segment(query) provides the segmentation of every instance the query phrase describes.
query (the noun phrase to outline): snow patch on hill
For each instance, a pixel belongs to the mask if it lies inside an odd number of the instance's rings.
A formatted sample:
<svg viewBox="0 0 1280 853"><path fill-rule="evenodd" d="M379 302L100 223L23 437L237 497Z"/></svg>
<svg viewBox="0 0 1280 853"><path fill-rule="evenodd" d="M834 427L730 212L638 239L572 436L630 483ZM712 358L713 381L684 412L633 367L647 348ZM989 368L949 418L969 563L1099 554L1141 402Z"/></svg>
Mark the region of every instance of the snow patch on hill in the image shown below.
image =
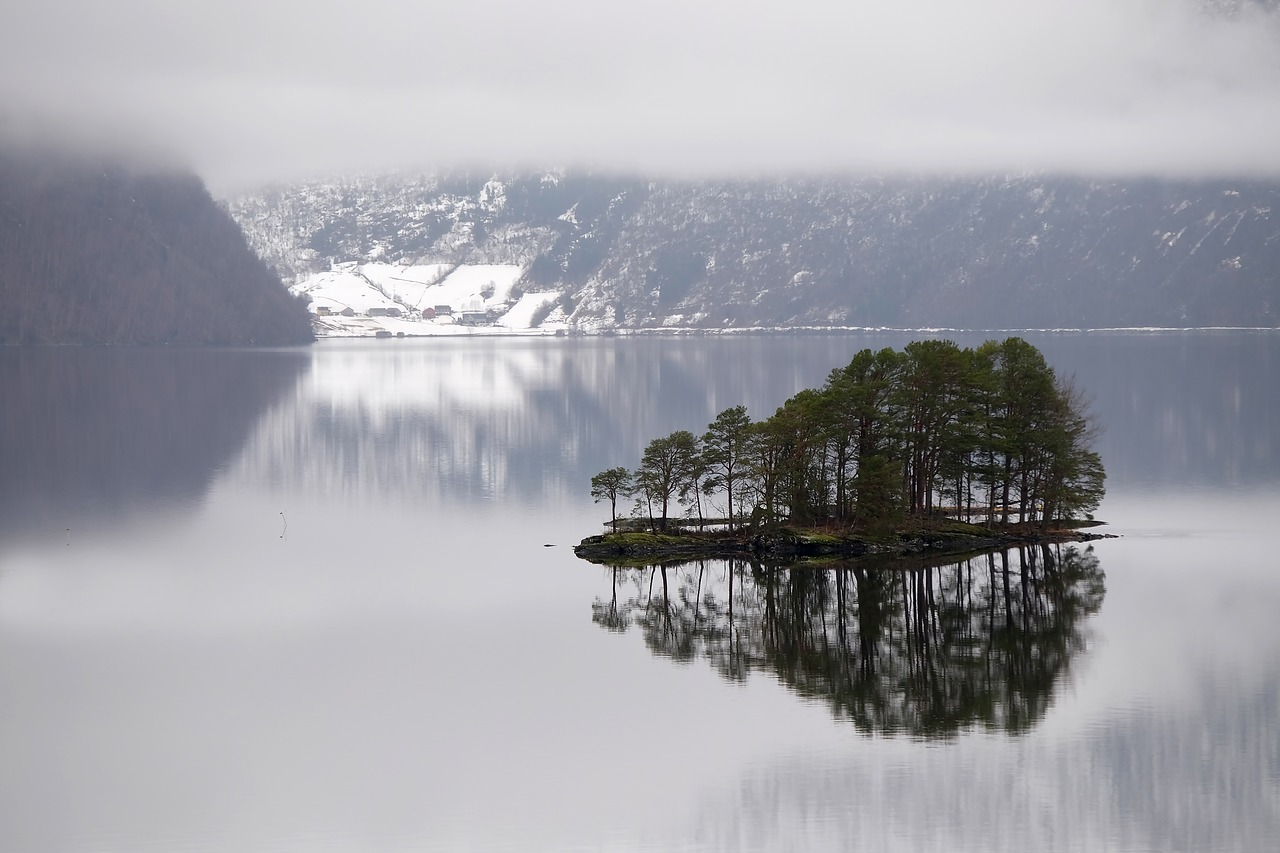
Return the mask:
<svg viewBox="0 0 1280 853"><path fill-rule="evenodd" d="M437 285L427 291L432 304L448 304L457 311L481 311L505 305L512 297L512 290L523 274L521 266L510 264L464 264L457 267Z"/></svg>
<svg viewBox="0 0 1280 853"><path fill-rule="evenodd" d="M527 293L498 321L498 325L513 329L528 329L534 327L534 321L541 312L550 313L546 310L560 299L560 294L554 290L549 292Z"/></svg>
<svg viewBox="0 0 1280 853"><path fill-rule="evenodd" d="M314 275L289 289L295 294L304 294L310 297L309 309L314 315L323 311L335 313L350 309L357 314L366 314L372 309L388 309L401 307L354 267L338 269Z"/></svg>
<svg viewBox="0 0 1280 853"><path fill-rule="evenodd" d="M555 307L561 296L558 291L523 293L518 286L525 270L517 264L398 264L349 262L336 265L329 271L311 275L289 289L295 294L308 297L316 333L321 337L454 335L465 334L551 334L567 328L563 312Z"/></svg>
<svg viewBox="0 0 1280 853"><path fill-rule="evenodd" d="M427 297L428 291L453 271L456 265L443 263L431 264L407 265L379 263L360 264L359 272L395 302L407 309L420 311L432 304Z"/></svg>

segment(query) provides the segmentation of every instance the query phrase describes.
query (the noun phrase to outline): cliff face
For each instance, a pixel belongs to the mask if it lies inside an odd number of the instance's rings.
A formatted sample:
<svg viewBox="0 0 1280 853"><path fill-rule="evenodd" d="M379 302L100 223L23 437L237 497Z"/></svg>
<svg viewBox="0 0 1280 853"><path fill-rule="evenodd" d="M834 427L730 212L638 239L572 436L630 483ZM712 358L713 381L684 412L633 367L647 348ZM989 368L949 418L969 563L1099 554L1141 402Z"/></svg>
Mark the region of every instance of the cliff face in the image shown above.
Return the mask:
<svg viewBox="0 0 1280 853"><path fill-rule="evenodd" d="M456 175L360 179L283 188L235 199L230 208L256 249L288 275L301 277L346 260L521 264L525 290L558 291L570 321L584 327L692 326L708 328L820 325L997 328L1147 326L1280 326L1280 183L1252 181L1091 180L1040 175L926 180L850 179L714 182L660 182L549 172L519 175Z"/></svg>
<svg viewBox="0 0 1280 853"><path fill-rule="evenodd" d="M64 156L0 151L0 344L288 344L313 340L305 308L288 295L278 276L250 251L238 226L213 200L197 177L181 174L147 174Z"/></svg>

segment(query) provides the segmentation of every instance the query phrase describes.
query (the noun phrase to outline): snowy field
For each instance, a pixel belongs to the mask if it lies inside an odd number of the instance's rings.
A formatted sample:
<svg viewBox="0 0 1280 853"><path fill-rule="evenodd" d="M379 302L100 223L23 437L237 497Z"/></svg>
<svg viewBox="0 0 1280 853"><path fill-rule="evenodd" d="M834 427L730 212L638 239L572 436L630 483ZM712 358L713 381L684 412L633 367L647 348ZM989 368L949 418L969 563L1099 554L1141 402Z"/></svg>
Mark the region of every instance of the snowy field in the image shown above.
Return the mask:
<svg viewBox="0 0 1280 853"><path fill-rule="evenodd" d="M424 308L438 303L432 301L425 295L454 269L453 264L433 264L406 266L377 263L372 263L359 266L360 274L403 308L420 311Z"/></svg>
<svg viewBox="0 0 1280 853"><path fill-rule="evenodd" d="M441 282L426 290L424 306L445 304L452 306L455 311L482 311L493 307L505 305L511 295L512 289L524 273L519 265L491 265L461 265L452 270Z"/></svg>
<svg viewBox="0 0 1280 853"><path fill-rule="evenodd" d="M296 294L305 294L311 298L310 309L314 315L322 308L336 313L348 307L358 314L365 314L372 308L387 309L400 306L358 272L347 270L335 270L314 275L289 289Z"/></svg>
<svg viewBox="0 0 1280 853"><path fill-rule="evenodd" d="M389 332L393 336L413 337L432 336L550 336L568 329L568 324L547 322L536 328L520 327L501 325L461 325L448 318L432 320L380 317L373 318L330 316L314 318L313 325L316 335L321 338L338 337L376 337L379 331Z"/></svg>
<svg viewBox="0 0 1280 853"><path fill-rule="evenodd" d="M538 312L556 303L560 297L559 292L551 292L525 293L515 305L510 308L504 316L497 321L498 325L511 329L529 329L533 327L532 322Z"/></svg>
<svg viewBox="0 0 1280 853"><path fill-rule="evenodd" d="M525 293L515 290L524 272L520 266L512 264L457 265L444 264L398 265L379 263L360 264L348 263L312 276L291 288L292 293L309 296L317 334L322 337L348 337L375 336L381 331L396 336L514 334L547 335L567 328L562 313L554 307L560 295L555 292ZM463 312L485 313L488 319L482 324L460 324ZM430 319L423 316L423 310L446 306L453 311ZM402 317L368 316L370 310L379 309L378 313L394 308L403 313ZM340 316L343 309L350 309L356 316Z"/></svg>

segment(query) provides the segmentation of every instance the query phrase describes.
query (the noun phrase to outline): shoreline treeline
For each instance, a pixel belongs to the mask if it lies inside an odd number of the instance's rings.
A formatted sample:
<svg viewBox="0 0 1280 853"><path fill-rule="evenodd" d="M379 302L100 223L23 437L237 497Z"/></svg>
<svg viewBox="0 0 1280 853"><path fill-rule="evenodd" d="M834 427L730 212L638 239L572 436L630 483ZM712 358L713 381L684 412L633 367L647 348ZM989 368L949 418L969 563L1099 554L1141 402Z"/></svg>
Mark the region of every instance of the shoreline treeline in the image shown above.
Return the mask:
<svg viewBox="0 0 1280 853"><path fill-rule="evenodd" d="M598 501L609 501L615 533L618 501L635 497L636 515L647 518L652 529L664 532L677 509L703 523L713 502L723 505L730 533L743 521L873 529L943 514L987 524L1048 523L1090 517L1103 498L1105 474L1100 456L1089 448L1097 434L1083 393L1073 380L1057 377L1038 349L1019 337L968 348L946 340L915 341L901 351L862 349L845 367L834 369L822 388L801 390L764 421L752 421L743 405L721 411L701 437L683 429L649 442L637 469L613 468L591 477L591 495Z"/></svg>

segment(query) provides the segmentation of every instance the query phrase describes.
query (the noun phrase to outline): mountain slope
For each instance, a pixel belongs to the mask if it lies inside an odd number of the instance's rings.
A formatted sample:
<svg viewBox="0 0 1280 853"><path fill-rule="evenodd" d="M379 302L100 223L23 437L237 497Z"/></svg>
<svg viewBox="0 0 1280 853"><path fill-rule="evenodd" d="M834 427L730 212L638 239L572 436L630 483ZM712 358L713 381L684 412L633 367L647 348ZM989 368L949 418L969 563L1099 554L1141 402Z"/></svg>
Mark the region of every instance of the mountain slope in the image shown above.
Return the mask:
<svg viewBox="0 0 1280 853"><path fill-rule="evenodd" d="M0 151L0 344L278 344L303 342L313 339L304 306L290 297L278 278L247 247L242 232L210 196L199 179L191 175L134 173L126 168L56 155Z"/></svg>
<svg viewBox="0 0 1280 853"><path fill-rule="evenodd" d="M579 327L940 326L983 328L1149 326L1280 326L1280 185L1274 182L1100 181L1039 175L976 179L827 179L690 183L547 172L539 175L388 177L278 189L234 200L229 209L245 229L251 245L281 269L299 277L348 260L432 263L514 263L526 268L523 289L560 292L562 309Z"/></svg>

